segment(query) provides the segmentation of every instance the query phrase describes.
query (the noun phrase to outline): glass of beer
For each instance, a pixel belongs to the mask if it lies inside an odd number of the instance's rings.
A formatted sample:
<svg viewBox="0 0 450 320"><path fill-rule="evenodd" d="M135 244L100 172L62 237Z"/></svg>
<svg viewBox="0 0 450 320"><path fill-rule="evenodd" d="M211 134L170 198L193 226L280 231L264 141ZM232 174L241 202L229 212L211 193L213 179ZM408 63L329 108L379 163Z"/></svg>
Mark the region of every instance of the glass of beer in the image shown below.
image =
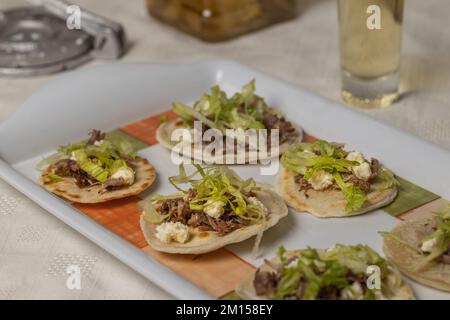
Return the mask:
<svg viewBox="0 0 450 320"><path fill-rule="evenodd" d="M382 108L390 105L399 97L399 73L401 49L401 31L403 16L404 0L339 0L338 5L340 44L342 86L341 95L345 103L362 108Z"/></svg>

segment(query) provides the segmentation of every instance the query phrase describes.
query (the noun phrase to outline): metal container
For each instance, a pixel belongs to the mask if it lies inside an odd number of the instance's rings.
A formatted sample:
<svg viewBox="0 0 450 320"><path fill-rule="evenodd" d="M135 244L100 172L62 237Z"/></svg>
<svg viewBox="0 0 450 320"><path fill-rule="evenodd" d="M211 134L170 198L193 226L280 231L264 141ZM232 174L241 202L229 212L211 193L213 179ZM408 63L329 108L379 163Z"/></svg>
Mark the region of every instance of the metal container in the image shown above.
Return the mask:
<svg viewBox="0 0 450 320"><path fill-rule="evenodd" d="M126 39L124 31L121 25L80 8L80 25L78 29L69 28L67 22L69 16L68 9L72 4L63 1L51 0L40 0L38 5L0 11L0 76L25 76L44 75L74 68L93 59L117 59L125 52Z"/></svg>

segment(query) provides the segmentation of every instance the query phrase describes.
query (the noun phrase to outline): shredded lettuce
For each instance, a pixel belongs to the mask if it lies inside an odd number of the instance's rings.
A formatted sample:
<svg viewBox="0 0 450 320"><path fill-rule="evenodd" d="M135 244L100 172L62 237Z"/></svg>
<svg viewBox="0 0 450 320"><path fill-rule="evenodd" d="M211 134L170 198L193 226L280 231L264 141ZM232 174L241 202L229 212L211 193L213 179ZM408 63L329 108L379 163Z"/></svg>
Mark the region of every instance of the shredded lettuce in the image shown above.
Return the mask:
<svg viewBox="0 0 450 320"><path fill-rule="evenodd" d="M57 152L47 157L42 159L36 166L36 170L40 171L49 166L50 166L63 159L66 158L66 154L62 152Z"/></svg>
<svg viewBox="0 0 450 320"><path fill-rule="evenodd" d="M200 121L211 128L218 129L218 130L223 131L223 127L213 121L209 119L201 113L186 105L178 102L174 102L173 105L173 111L178 115L184 120L186 124L191 125L195 120L199 120Z"/></svg>
<svg viewBox="0 0 450 320"><path fill-rule="evenodd" d="M232 99L235 103L239 104L243 104L246 107L250 107L254 101L255 98L259 98L255 96L255 92L256 88L255 81L253 78L248 84L244 85L241 92L236 92Z"/></svg>
<svg viewBox="0 0 450 320"><path fill-rule="evenodd" d="M447 252L450 244L450 204L447 206L448 207L434 213L436 221L436 229L433 233L421 240L422 245L426 241L433 240L434 244L431 251L428 254L423 261L421 261L415 269L420 270L434 260L439 257L446 252Z"/></svg>
<svg viewBox="0 0 450 320"><path fill-rule="evenodd" d="M355 273L366 273L368 266L373 265L377 265L380 269L382 276L388 271L388 265L387 261L378 254L378 253L368 246L364 245L359 245L349 246L338 244L327 250L322 253L322 259L327 260L337 260L343 265L347 267Z"/></svg>
<svg viewBox="0 0 450 320"><path fill-rule="evenodd" d="M136 153L132 144L127 140L123 138L115 141L114 140L114 145L120 155L120 156L125 157L132 159L135 159L136 155Z"/></svg>
<svg viewBox="0 0 450 320"><path fill-rule="evenodd" d="M390 238L422 255L423 257L414 267L417 271L421 270L443 254L448 251L450 243L450 203L447 207L435 212L436 226L436 230L429 235L421 239L420 246L416 246L407 242L398 236L390 232L379 232L382 236ZM424 243L433 239L433 247L431 248L431 252L424 252L421 248Z"/></svg>
<svg viewBox="0 0 450 320"><path fill-rule="evenodd" d="M255 81L253 80L244 86L241 92L237 92L230 98L216 85L212 87L209 94L203 94L201 98L191 107L181 103L175 102L173 105L173 111L184 120L187 125L191 126L194 120L201 120L207 127L218 129L224 133L225 128L241 129L245 130L250 129L263 129L265 127L262 121L264 113L271 113L277 116L280 116L267 106L264 99L255 94Z"/></svg>
<svg viewBox="0 0 450 320"><path fill-rule="evenodd" d="M251 129L263 129L265 128L262 122L257 120L253 117L250 115L239 112L237 109L234 109L229 112L227 120L227 126L231 128L238 129L238 128Z"/></svg>
<svg viewBox="0 0 450 320"><path fill-rule="evenodd" d="M391 188L395 186L399 186L400 184L391 171L383 167L381 168L380 168L376 183L380 183L380 188L383 189L387 189Z"/></svg>
<svg viewBox="0 0 450 320"><path fill-rule="evenodd" d="M95 179L100 182L104 182L108 179L109 173L109 171L104 168L103 168L101 163L95 163L89 160L84 161L79 163L80 168L88 174Z"/></svg>
<svg viewBox="0 0 450 320"><path fill-rule="evenodd" d="M128 169L129 167L125 160L121 159L116 159L118 160L114 160L108 167L108 169L111 175L115 173L121 169L123 168L127 168Z"/></svg>
<svg viewBox="0 0 450 320"><path fill-rule="evenodd" d="M331 174L346 198L346 212L355 212L362 208L367 199L366 194L358 187L351 183L345 182L342 177L342 173L347 173L351 172L351 167L359 165L357 161L350 161L345 159L345 153L342 149L331 143L321 140L311 143L302 143L291 147L282 155L281 162L286 169L293 171L304 176L305 179L309 179L319 171L324 171Z"/></svg>
<svg viewBox="0 0 450 320"><path fill-rule="evenodd" d="M46 182L60 182L64 180L63 178L53 173L48 173L43 177Z"/></svg>
<svg viewBox="0 0 450 320"><path fill-rule="evenodd" d="M413 245L402 239L398 236L390 232L379 231L378 233L385 238L389 238L396 241L414 251L420 254L424 254L424 253L420 248Z"/></svg>
<svg viewBox="0 0 450 320"><path fill-rule="evenodd" d="M157 212L153 205L152 201L146 201L144 207L144 219L148 222L152 224L159 224L163 222L167 219L169 215L162 215Z"/></svg>
<svg viewBox="0 0 450 320"><path fill-rule="evenodd" d="M73 144L72 144L60 146L58 149L58 151L63 153L67 155L69 155L74 151L78 149L81 149L85 147L87 143L85 142L81 142Z"/></svg>
<svg viewBox="0 0 450 320"><path fill-rule="evenodd" d="M89 145L87 141L83 141L78 143L60 146L57 152L42 160L36 167L38 171L59 161L65 159L75 160L81 169L98 182L104 182L119 169L125 167L129 167L126 160L135 159L136 154L131 143L125 139L120 139L112 141L105 139Z"/></svg>
<svg viewBox="0 0 450 320"><path fill-rule="evenodd" d="M151 201L162 201L169 200L178 199L183 195L178 194L170 195L165 195L155 194L150 197Z"/></svg>
<svg viewBox="0 0 450 320"><path fill-rule="evenodd" d="M214 166L207 166L203 167L194 164L194 172L188 175L185 168L182 163L179 167L179 175L170 177L169 178L170 183L179 191L186 195L192 187L196 192L196 196L189 201L190 209L202 211L211 203L218 202L224 203L226 208L230 209L233 213L244 219L252 221L259 221L264 218L265 214L264 210L258 206L251 203L248 199L250 192L262 188L252 179L242 180L233 172L226 167ZM159 200L164 200L167 196L156 195L150 201Z"/></svg>
<svg viewBox="0 0 450 320"><path fill-rule="evenodd" d="M333 176L336 182L343 193L346 199L346 209L345 207L346 212L355 212L361 208L362 208L367 199L366 194L358 187L350 183L347 183L343 181L342 177L339 173L335 172Z"/></svg>
<svg viewBox="0 0 450 320"><path fill-rule="evenodd" d="M72 151L70 155L73 160L74 160L78 163L83 162L87 160L88 160L88 155L85 149L78 149L73 151Z"/></svg>
<svg viewBox="0 0 450 320"><path fill-rule="evenodd" d="M282 164L285 168L303 175L308 175L304 178L310 177L317 171L324 170L330 173L339 172L343 173L350 172L350 168L353 166L359 165L359 163L355 161L350 161L345 159L345 153L340 149L336 148L331 144L323 140L319 140L313 143L301 143L291 147L284 153L281 159Z"/></svg>
<svg viewBox="0 0 450 320"><path fill-rule="evenodd" d="M441 210L437 211L434 213L438 220L438 228L441 228L447 232L449 232L450 234L450 204L448 204L447 207L442 208Z"/></svg>
<svg viewBox="0 0 450 320"><path fill-rule="evenodd" d="M366 277L367 267L371 265L376 265L380 267L381 275L381 280L385 279L386 275L391 272L388 263L370 247L362 245L349 246L338 244L327 250L320 250L309 248L288 253L282 246L278 251L277 256L280 262L278 269L280 279L275 293L272 298L277 299L284 299L290 296L295 296L300 285L304 286L302 299L309 300L319 299L322 289L329 287L333 287L340 290L345 289L351 290L351 284L348 279L349 272L357 276ZM374 299L375 297L373 290L367 289L365 293L359 298L364 299ZM296 257L293 263L293 257Z"/></svg>

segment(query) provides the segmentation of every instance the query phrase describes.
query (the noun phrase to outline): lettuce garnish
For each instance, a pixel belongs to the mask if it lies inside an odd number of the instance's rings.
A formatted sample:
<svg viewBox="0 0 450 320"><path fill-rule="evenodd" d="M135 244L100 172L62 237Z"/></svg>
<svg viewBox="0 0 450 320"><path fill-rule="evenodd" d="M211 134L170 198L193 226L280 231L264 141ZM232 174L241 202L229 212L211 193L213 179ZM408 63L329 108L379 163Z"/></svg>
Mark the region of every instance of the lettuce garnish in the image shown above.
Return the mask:
<svg viewBox="0 0 450 320"><path fill-rule="evenodd" d="M389 170L383 167L379 169L378 175L376 183L378 184L381 189L386 189L391 188L395 186L399 186L400 185L399 181L395 178L394 174Z"/></svg>
<svg viewBox="0 0 450 320"><path fill-rule="evenodd" d="M335 181L343 193L347 201L346 212L354 212L358 210L363 206L367 199L366 194L358 187L350 183L344 181L342 177L342 173L351 173L351 166L358 166L359 162L351 161L345 159L346 154L340 147L322 140L319 140L313 143L302 143L291 147L282 155L281 162L286 169L293 171L304 176L305 179L310 179L317 171L324 171L332 175Z"/></svg>
<svg viewBox="0 0 450 320"><path fill-rule="evenodd" d="M290 296L295 296L301 283L303 283L303 294L302 299L309 300L319 299L321 290L328 287L332 287L341 290L346 289L351 290L352 283L348 278L349 273L361 277L365 279L367 275L367 266L377 265L380 269L381 280L385 279L386 275L391 271L387 262L370 247L362 245L349 246L338 244L327 250L319 250L311 248L290 252L288 253L282 246L278 251L277 256L280 262L278 269L280 280L278 284L277 289L272 298L277 299L284 299ZM374 291L367 288L361 299L375 299ZM385 289L382 283L381 290Z"/></svg>
<svg viewBox="0 0 450 320"><path fill-rule="evenodd" d="M333 172L333 176L337 184L341 190L343 192L347 202L346 207L346 212L354 212L362 208L367 199L366 194L358 187L350 183L343 182L342 176L337 172Z"/></svg>
<svg viewBox="0 0 450 320"><path fill-rule="evenodd" d="M271 113L278 116L266 103L263 98L255 94L255 82L254 79L242 88L242 91L235 93L230 99L220 87L216 85L212 87L209 94L206 93L191 107L176 101L173 105L173 111L184 120L186 125L191 126L194 120L200 120L206 125L211 128L217 129L224 133L225 128L244 129L261 129L265 128L262 120L265 113Z"/></svg>
<svg viewBox="0 0 450 320"><path fill-rule="evenodd" d="M106 138L93 144L89 144L86 140L78 143L60 146L57 152L44 159L36 166L37 170L41 170L46 167L54 164L63 159L70 159L76 161L81 169L98 182L104 182L112 176L116 172L122 168L129 168L127 161L135 159L136 154L131 143L124 139L119 139L111 141Z"/></svg>
<svg viewBox="0 0 450 320"><path fill-rule="evenodd" d="M60 182L64 180L63 178L53 173L48 173L43 177L44 179L44 181L53 182Z"/></svg>
<svg viewBox="0 0 450 320"><path fill-rule="evenodd" d="M422 239L419 246L416 246L407 242L391 232L379 232L382 236L387 237L415 251L423 256L423 259L419 261L415 268L415 269L419 271L425 267L430 263L448 251L450 244L450 203L448 206L434 213L435 219L435 231L428 235ZM430 250L424 251L422 248L423 244L430 241L433 244Z"/></svg>
<svg viewBox="0 0 450 320"><path fill-rule="evenodd" d="M427 241L432 240L434 245L431 250L426 257L417 267L419 270L449 250L450 240L450 203L447 207L439 211L435 212L436 225L436 229L433 233L422 239L421 244Z"/></svg>
<svg viewBox="0 0 450 320"><path fill-rule="evenodd" d="M252 191L258 190L262 187L252 179L243 180L226 167L212 166L208 166L202 167L198 165L193 165L195 169L193 173L187 174L184 166L182 163L179 167L179 175L170 177L169 180L174 187L183 194L188 194L191 189L195 189L195 197L189 200L189 206L191 210L202 211L210 204L220 202L224 204L224 209L233 213L246 220L257 221L264 219L265 213L263 209L249 200ZM173 196L167 196L155 195L150 198L150 203L154 201L179 198L183 195ZM149 220L156 220L153 212L148 212Z"/></svg>

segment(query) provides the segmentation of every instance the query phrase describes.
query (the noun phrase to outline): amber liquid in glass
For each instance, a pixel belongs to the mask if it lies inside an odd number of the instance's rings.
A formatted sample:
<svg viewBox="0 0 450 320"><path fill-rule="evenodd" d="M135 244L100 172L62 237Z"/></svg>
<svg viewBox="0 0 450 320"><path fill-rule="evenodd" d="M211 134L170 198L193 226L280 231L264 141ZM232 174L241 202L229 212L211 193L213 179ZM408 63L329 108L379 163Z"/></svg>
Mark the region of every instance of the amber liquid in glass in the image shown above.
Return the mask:
<svg viewBox="0 0 450 320"><path fill-rule="evenodd" d="M401 30L404 4L404 0L339 0L338 4L340 32L340 46L342 77L342 98L346 103L356 106L368 108L384 107L389 105L398 98L399 71L401 50ZM379 29L370 24L374 18L373 5L379 7Z"/></svg>

